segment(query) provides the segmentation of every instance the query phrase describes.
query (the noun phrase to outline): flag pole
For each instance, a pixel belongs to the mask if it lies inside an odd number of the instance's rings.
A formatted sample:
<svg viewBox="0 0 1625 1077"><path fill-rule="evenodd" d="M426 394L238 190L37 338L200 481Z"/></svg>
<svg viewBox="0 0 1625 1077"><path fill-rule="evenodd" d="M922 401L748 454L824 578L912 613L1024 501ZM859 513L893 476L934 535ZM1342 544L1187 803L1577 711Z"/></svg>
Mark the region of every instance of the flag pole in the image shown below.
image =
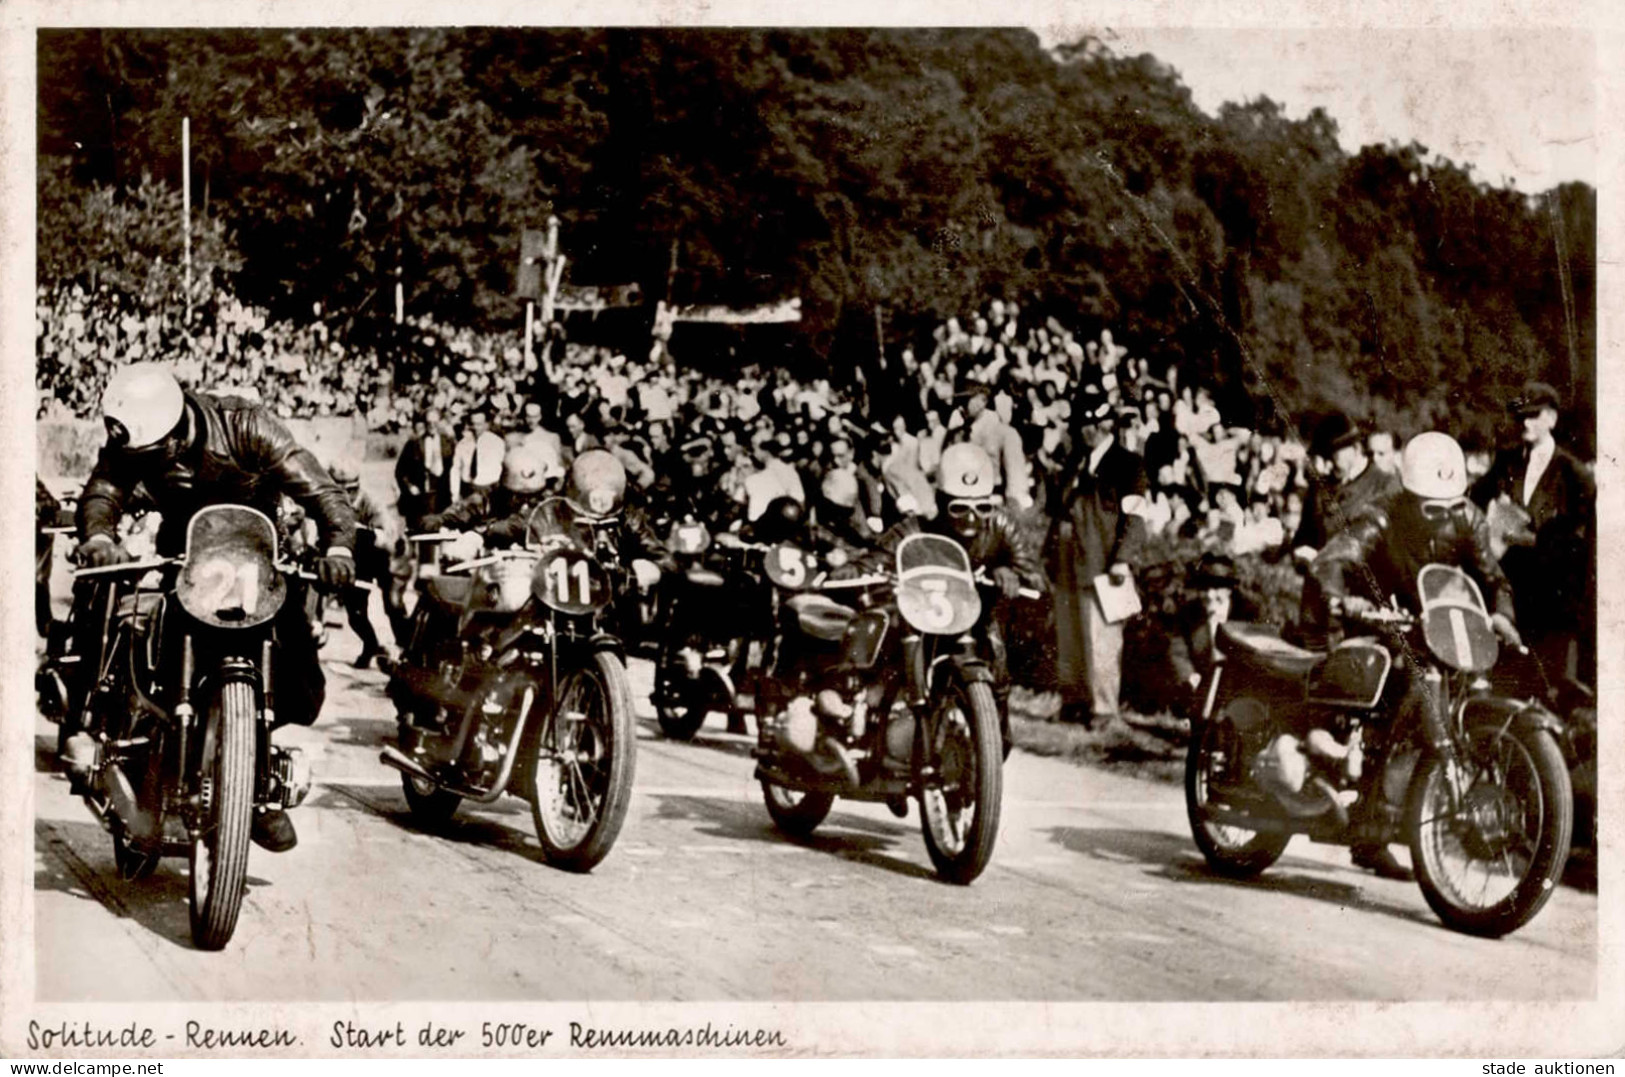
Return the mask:
<svg viewBox="0 0 1625 1077"><path fill-rule="evenodd" d="M190 322L192 306L192 261L190 167L190 122L189 117L183 117L182 131L183 172L182 176L183 196L184 270L184 289L187 320Z"/></svg>

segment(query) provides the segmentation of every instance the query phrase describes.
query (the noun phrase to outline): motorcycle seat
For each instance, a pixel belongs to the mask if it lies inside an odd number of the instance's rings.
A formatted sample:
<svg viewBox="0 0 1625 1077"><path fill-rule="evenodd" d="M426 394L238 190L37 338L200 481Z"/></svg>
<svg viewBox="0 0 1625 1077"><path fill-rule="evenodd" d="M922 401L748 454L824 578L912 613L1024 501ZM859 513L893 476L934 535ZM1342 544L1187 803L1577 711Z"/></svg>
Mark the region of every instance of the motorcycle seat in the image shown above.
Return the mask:
<svg viewBox="0 0 1625 1077"><path fill-rule="evenodd" d="M1219 651L1226 656L1293 678L1303 678L1326 657L1323 653L1298 647L1282 639L1277 630L1272 627L1244 622L1225 622L1219 626L1216 641Z"/></svg>
<svg viewBox="0 0 1625 1077"><path fill-rule="evenodd" d="M800 631L812 638L828 641L840 641L855 615L854 610L822 595L809 593L794 596L787 600L786 606L793 614Z"/></svg>
<svg viewBox="0 0 1625 1077"><path fill-rule="evenodd" d="M687 570L686 577L689 583L696 586L710 588L723 586L726 582L725 578L720 574L704 567L694 567Z"/></svg>

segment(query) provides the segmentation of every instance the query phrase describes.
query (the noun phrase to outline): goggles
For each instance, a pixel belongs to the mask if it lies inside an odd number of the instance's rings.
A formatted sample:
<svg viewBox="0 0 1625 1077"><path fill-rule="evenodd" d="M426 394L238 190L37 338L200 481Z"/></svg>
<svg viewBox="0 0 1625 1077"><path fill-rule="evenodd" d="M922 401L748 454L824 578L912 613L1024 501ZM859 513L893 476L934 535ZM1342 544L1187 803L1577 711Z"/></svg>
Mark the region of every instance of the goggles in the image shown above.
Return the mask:
<svg viewBox="0 0 1625 1077"><path fill-rule="evenodd" d="M1420 505L1420 510L1423 517L1427 520L1434 523L1441 523L1450 519L1464 500L1459 498L1446 500L1421 500Z"/></svg>
<svg viewBox="0 0 1625 1077"><path fill-rule="evenodd" d="M946 507L946 512L951 519L964 520L973 517L979 520L984 520L992 515L997 506L995 502L985 499L979 500L957 499L949 502Z"/></svg>

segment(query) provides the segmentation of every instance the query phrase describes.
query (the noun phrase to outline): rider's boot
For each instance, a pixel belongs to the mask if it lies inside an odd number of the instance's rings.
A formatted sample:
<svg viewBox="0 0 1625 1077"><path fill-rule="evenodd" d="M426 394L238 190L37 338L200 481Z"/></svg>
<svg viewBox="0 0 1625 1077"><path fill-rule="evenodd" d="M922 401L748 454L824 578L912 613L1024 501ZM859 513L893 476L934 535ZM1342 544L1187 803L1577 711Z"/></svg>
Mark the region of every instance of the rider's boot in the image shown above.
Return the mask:
<svg viewBox="0 0 1625 1077"><path fill-rule="evenodd" d="M1409 881L1413 878L1411 872L1398 862L1385 844L1363 843L1350 846L1351 860L1355 866L1372 872L1381 878L1403 881Z"/></svg>
<svg viewBox="0 0 1625 1077"><path fill-rule="evenodd" d="M290 850L297 845L297 833L286 811L279 808L262 808L255 812L252 823L251 837L254 843L271 852L278 853Z"/></svg>

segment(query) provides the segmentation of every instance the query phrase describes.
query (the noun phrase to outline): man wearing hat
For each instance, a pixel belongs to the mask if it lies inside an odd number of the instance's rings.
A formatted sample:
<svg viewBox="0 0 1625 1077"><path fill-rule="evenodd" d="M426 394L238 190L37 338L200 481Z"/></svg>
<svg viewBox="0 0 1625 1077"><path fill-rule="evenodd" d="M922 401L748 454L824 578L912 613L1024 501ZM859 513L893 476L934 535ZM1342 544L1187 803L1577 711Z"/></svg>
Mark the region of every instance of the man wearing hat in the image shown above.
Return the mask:
<svg viewBox="0 0 1625 1077"><path fill-rule="evenodd" d="M1233 559L1223 554L1211 552L1203 555L1189 577L1188 588L1194 597L1179 611L1178 631L1169 642L1169 657L1177 682L1193 695L1213 667L1215 658L1214 642L1219 625L1231 619L1250 620L1255 615L1252 607L1236 595L1239 582Z"/></svg>
<svg viewBox="0 0 1625 1077"><path fill-rule="evenodd" d="M1330 467L1331 475L1314 483L1299 529L1293 539L1294 553L1300 560L1311 561L1330 537L1344 528L1361 507L1386 499L1397 493L1401 485L1398 475L1374 466L1368 454L1363 430L1345 414L1335 411L1318 424L1311 445L1311 453Z"/></svg>
<svg viewBox="0 0 1625 1077"><path fill-rule="evenodd" d="M1089 384L1082 389L1073 411L1073 445L1070 464L1062 470L1054 519L1044 546L1045 565L1054 586L1057 641L1057 672L1063 700L1062 719L1086 723L1115 720L1118 710L1124 625L1108 622L1093 585L1097 575L1108 574L1116 581L1128 580L1141 555L1146 533L1141 514L1148 489L1141 460L1115 442L1112 403L1099 385Z"/></svg>
<svg viewBox="0 0 1625 1077"><path fill-rule="evenodd" d="M1554 440L1560 413L1560 397L1552 385L1530 381L1508 407L1519 426L1520 445L1500 452L1485 475L1472 487L1471 498L1486 509L1495 501L1527 513L1534 543L1509 547L1500 562L1513 587L1519 627L1552 678L1571 673L1584 683L1595 684L1595 568L1595 486L1581 461ZM1569 651L1579 643L1572 665Z"/></svg>

